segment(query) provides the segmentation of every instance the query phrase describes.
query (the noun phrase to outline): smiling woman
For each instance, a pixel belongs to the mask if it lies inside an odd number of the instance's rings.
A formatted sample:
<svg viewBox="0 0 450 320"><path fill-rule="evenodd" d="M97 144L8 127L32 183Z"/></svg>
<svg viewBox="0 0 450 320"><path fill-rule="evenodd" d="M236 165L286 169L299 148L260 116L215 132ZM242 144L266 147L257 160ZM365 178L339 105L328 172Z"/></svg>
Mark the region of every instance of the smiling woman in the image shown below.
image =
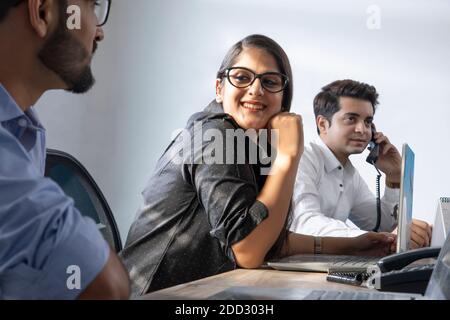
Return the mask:
<svg viewBox="0 0 450 320"><path fill-rule="evenodd" d="M242 128L249 129L261 129L266 127L269 120L273 115L281 112L282 108L283 91L289 83L289 77L281 73L274 57L265 50L259 48L249 47L242 50L232 67L225 69L225 71L219 73L219 77L216 82L217 102L221 102L225 112L231 115L234 119Z"/></svg>
<svg viewBox="0 0 450 320"><path fill-rule="evenodd" d="M264 165L260 162L250 163L249 151L256 142L249 138L238 151L233 143L222 144L222 155L234 154L234 158L226 164L198 162L196 156L203 155L215 142L200 138L201 144L196 148L197 141L186 141L181 134L174 139L158 163L156 170L144 192L144 204L131 228L122 257L130 272L134 294L139 295L169 286L231 270L237 267L258 267L267 256L280 255L287 236L286 225L296 168L303 150L303 137L301 116L284 112L289 110L292 98L292 74L288 58L281 47L271 39L261 35L252 35L239 42L231 48L218 71L216 83L216 99L203 111L192 116L185 129L193 139L201 132L220 131L224 137L232 130L273 128L280 131L281 142L278 147L278 155L269 177L261 174ZM180 163L174 161L174 156L187 145L194 145L194 151ZM244 153L245 162L239 161Z"/></svg>
<svg viewBox="0 0 450 320"><path fill-rule="evenodd" d="M216 99L208 105L204 111L194 114L189 120L185 130L189 135L177 135L160 159L155 171L143 193L144 202L129 232L125 247L121 254L124 262L130 273L133 295L138 296L152 291L228 271L238 267L257 268L267 259L301 252L314 253L314 237L288 233L290 205L298 163L303 152L303 130L301 116L289 112L292 98L292 74L289 61L283 49L272 39L261 35L251 35L235 44L225 57L217 74L216 85ZM242 146L226 142L218 152L224 155L233 155L232 161L225 164L199 161L213 146L217 152L217 141L202 138L201 132L207 133L211 129L221 132L224 138L230 130L262 132L266 129L275 129L277 135L276 158L269 169L260 158L256 163L251 163L250 150L261 147L257 139L248 138ZM383 235L368 234L358 238L323 238L321 251L325 253L379 253L388 248ZM178 156L182 150L190 149L193 144L193 150L180 161ZM243 154L246 161L239 161Z"/></svg>

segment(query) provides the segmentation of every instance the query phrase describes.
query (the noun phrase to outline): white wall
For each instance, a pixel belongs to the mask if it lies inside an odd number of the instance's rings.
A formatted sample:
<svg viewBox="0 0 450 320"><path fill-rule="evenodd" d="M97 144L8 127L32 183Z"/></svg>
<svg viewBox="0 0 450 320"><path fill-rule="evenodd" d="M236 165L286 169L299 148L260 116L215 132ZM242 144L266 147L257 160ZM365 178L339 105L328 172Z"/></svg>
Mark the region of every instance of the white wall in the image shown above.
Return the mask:
<svg viewBox="0 0 450 320"><path fill-rule="evenodd" d="M282 45L290 57L294 75L293 111L303 115L306 139L316 137L312 105L313 98L322 86L336 79L351 78L375 85L379 91L381 104L376 115L376 125L400 148L403 142L409 142L416 154L414 216L433 222L437 197L450 195L450 171L446 165L449 158L450 56L450 2L445 0L350 1L346 0L299 1L293 0L114 0L109 23L105 28L106 40L100 44L93 66L97 81L96 87L87 95L77 96L61 92L48 92L38 104L38 110L47 129L49 146L74 154L91 172L111 205L124 240L140 202L140 194L159 157L168 143L173 130L183 127L190 114L200 110L214 97L214 77L224 55L232 44L249 34L260 33L270 36ZM375 170L364 162L364 156L355 156L351 159L359 169L371 188L375 190ZM370 5L376 5L381 11L381 29L370 30L366 21L372 16L366 12Z"/></svg>

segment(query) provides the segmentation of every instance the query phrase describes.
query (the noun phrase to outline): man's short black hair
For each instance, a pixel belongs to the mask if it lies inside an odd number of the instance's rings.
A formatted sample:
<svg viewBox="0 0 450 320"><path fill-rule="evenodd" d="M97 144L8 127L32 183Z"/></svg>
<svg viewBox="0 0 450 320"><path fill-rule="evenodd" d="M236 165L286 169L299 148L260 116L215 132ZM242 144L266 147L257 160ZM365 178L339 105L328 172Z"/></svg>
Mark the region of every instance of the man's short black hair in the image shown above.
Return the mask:
<svg viewBox="0 0 450 320"><path fill-rule="evenodd" d="M371 102L374 113L378 104L378 94L375 87L364 83L348 79L345 80L341 80L335 81L322 88L322 91L314 98L314 111L316 120L319 115L320 115L326 118L331 126L331 120L334 114L340 110L339 97L349 97L363 100ZM317 128L319 135L320 133L319 128Z"/></svg>
<svg viewBox="0 0 450 320"><path fill-rule="evenodd" d="M2 22L7 15L11 7L13 7L19 5L24 0L1 0L0 5L0 23Z"/></svg>

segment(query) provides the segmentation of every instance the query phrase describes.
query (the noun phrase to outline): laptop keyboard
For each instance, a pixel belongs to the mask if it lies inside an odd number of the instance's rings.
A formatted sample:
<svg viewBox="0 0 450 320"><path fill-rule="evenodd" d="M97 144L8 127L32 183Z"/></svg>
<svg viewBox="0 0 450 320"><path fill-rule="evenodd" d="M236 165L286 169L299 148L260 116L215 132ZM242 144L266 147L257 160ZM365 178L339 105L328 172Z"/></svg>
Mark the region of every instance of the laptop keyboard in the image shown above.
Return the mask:
<svg viewBox="0 0 450 320"><path fill-rule="evenodd" d="M313 290L304 300L392 300L396 297L394 294L374 292L361 292L339 291L333 291L317 290Z"/></svg>
<svg viewBox="0 0 450 320"><path fill-rule="evenodd" d="M230 287L211 296L207 299L214 300L298 300L412 300L416 299L418 295L401 294L397 293L372 291L354 291L327 290L319 289L313 290L297 288L270 288L248 287Z"/></svg>
<svg viewBox="0 0 450 320"><path fill-rule="evenodd" d="M317 262L322 263L343 264L355 264L371 262L376 262L379 258L370 257L350 256L344 255L340 256L330 255L296 255L288 257L279 260L285 262L293 262L291 263L300 262Z"/></svg>
<svg viewBox="0 0 450 320"><path fill-rule="evenodd" d="M346 266L352 267L361 266L366 266L371 264L375 264L377 261L377 259L372 259L357 257L352 257L350 258L344 259L332 262L332 267L343 268Z"/></svg>
<svg viewBox="0 0 450 320"><path fill-rule="evenodd" d="M285 257L278 262L298 264L307 263L325 263L329 265L330 269L345 269L346 267L350 269L357 268L366 268L371 265L375 265L379 258L373 257L366 257L342 255L293 255L295 256Z"/></svg>

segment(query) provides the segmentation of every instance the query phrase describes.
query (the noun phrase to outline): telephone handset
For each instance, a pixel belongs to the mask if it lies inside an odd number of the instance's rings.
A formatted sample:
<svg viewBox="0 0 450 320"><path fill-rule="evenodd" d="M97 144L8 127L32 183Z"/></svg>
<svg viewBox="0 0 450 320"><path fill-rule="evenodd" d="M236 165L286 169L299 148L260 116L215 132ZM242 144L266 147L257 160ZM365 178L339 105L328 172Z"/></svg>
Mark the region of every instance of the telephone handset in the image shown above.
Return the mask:
<svg viewBox="0 0 450 320"><path fill-rule="evenodd" d="M438 258L441 248L439 247L431 247L427 248L422 248L391 255L383 258L376 263L381 273L380 274L376 274L368 280L370 285L374 286L377 290L384 291L400 292L417 293L424 294L426 290L428 283L434 268L434 264L410 264L418 260L429 258Z"/></svg>
<svg viewBox="0 0 450 320"><path fill-rule="evenodd" d="M376 180L376 196L377 196L376 200L377 218L376 225L373 230L374 232L378 232L380 226L381 220L381 206L380 185L381 173L375 165L378 159L379 155L379 151L380 147L375 141L375 137L376 129L373 123L371 126L372 135L371 140L368 146L370 152L366 160L366 161L374 166L378 174Z"/></svg>
<svg viewBox="0 0 450 320"><path fill-rule="evenodd" d="M376 132L374 125L372 123L371 131L372 129L372 137L370 142L368 146L368 149L371 151L366 159L367 162L373 165L375 165L376 161L378 160L379 154L379 146L375 141L374 137Z"/></svg>

